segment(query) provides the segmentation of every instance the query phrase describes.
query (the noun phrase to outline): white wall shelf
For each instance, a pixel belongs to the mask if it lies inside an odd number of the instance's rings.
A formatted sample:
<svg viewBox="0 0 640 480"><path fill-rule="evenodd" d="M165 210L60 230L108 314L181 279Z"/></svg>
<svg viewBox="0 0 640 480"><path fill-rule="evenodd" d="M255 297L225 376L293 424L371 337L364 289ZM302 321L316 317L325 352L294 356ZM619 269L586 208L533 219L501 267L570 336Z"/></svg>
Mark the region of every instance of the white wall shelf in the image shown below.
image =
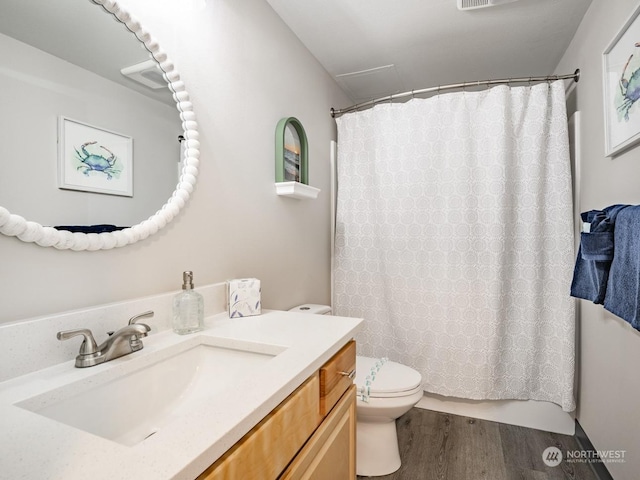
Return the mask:
<svg viewBox="0 0 640 480"><path fill-rule="evenodd" d="M294 181L289 181L287 182L279 182L275 183L276 189L276 193L281 196L285 196L290 198L303 199L316 199L320 191L320 189Z"/></svg>

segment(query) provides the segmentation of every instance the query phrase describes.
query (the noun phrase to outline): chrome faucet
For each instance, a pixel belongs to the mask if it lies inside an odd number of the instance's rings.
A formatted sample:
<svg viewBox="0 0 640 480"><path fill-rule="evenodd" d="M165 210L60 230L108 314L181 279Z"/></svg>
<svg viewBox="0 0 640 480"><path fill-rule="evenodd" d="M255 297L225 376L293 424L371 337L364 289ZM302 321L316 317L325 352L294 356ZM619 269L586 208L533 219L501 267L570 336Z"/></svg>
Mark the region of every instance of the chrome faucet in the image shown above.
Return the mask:
<svg viewBox="0 0 640 480"><path fill-rule="evenodd" d="M89 329L78 329L58 332L57 335L58 340L65 340L80 335L85 336L80 348L79 355L76 357L75 366L79 368L94 366L134 352L143 349L143 344L140 337L146 337L151 328L147 325L143 323L136 323L137 320L144 317L150 317L154 315L154 311L147 311L131 318L126 326L114 332L108 332L109 338L98 346L96 343L92 333Z"/></svg>

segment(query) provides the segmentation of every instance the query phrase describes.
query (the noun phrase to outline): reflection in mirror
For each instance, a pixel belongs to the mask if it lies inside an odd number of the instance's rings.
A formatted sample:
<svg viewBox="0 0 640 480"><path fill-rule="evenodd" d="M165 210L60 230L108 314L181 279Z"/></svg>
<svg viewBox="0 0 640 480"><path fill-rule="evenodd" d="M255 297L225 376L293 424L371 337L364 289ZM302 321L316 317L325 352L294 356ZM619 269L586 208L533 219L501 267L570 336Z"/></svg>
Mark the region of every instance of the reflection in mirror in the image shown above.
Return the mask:
<svg viewBox="0 0 640 480"><path fill-rule="evenodd" d="M0 10L0 156L0 232L43 245L76 249L102 249L126 245L154 233L174 217L188 198L197 175L198 153L197 131L189 98L177 73L157 44L139 23L111 0L3 0ZM132 228L95 238L56 232L36 224L47 226L106 224ZM59 129L63 117L91 127L83 138L75 138ZM108 145L110 131L131 139L131 153L117 154ZM117 193L123 170L133 177L132 196ZM73 184L60 177L61 165L82 180ZM99 183L114 194L96 193L93 183ZM66 152L60 147L67 142ZM177 116L176 101L181 112Z"/></svg>

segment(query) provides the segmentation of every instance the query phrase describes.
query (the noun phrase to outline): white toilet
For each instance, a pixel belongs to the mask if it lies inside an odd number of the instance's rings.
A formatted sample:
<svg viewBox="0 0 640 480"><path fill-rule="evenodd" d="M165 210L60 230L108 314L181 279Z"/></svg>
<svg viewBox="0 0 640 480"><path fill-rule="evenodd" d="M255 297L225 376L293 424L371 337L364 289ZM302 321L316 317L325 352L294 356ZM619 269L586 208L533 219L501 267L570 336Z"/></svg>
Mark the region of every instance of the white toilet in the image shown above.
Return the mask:
<svg viewBox="0 0 640 480"><path fill-rule="evenodd" d="M356 383L358 390L357 408L356 465L357 475L366 476L378 476L390 474L399 469L401 464L399 452L395 420L410 410L423 396L420 373L409 367L392 361L361 356L356 356ZM319 314L331 314L331 307L315 304L305 304L291 309L290 311Z"/></svg>

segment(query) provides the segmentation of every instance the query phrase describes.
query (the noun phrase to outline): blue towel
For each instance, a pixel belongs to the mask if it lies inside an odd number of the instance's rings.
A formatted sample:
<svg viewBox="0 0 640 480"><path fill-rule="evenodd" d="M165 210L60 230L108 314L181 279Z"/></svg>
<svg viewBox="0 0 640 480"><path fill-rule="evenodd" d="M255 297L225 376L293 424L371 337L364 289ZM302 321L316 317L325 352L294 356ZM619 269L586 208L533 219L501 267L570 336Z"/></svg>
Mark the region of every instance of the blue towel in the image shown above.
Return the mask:
<svg viewBox="0 0 640 480"><path fill-rule="evenodd" d="M606 292L606 288L611 261L599 261L583 260L581 257L581 247L580 247L574 270L573 280L571 286L570 295L574 297L592 301L592 303L603 304Z"/></svg>
<svg viewBox="0 0 640 480"><path fill-rule="evenodd" d="M620 211L615 222L614 249L614 255L610 270L604 305L605 309L627 321L636 329L640 330L640 205L628 207Z"/></svg>
<svg viewBox="0 0 640 480"><path fill-rule="evenodd" d="M123 227L107 224L102 224L98 225L79 225L57 226L53 227L58 230L64 230L69 231L73 233L98 233L111 232L115 231L122 230L129 227Z"/></svg>
<svg viewBox="0 0 640 480"><path fill-rule="evenodd" d="M613 258L614 252L614 231L606 232L601 232L581 233L580 252L582 259L587 260L599 261L601 262L606 261L610 262Z"/></svg>
<svg viewBox="0 0 640 480"><path fill-rule="evenodd" d="M602 210L592 210L581 214L581 219L591 225L589 233L581 233L581 240L575 267L571 290L571 296L588 300L601 305L605 298L611 264L614 257L614 235L616 220L619 213L627 207L627 205L613 205Z"/></svg>

